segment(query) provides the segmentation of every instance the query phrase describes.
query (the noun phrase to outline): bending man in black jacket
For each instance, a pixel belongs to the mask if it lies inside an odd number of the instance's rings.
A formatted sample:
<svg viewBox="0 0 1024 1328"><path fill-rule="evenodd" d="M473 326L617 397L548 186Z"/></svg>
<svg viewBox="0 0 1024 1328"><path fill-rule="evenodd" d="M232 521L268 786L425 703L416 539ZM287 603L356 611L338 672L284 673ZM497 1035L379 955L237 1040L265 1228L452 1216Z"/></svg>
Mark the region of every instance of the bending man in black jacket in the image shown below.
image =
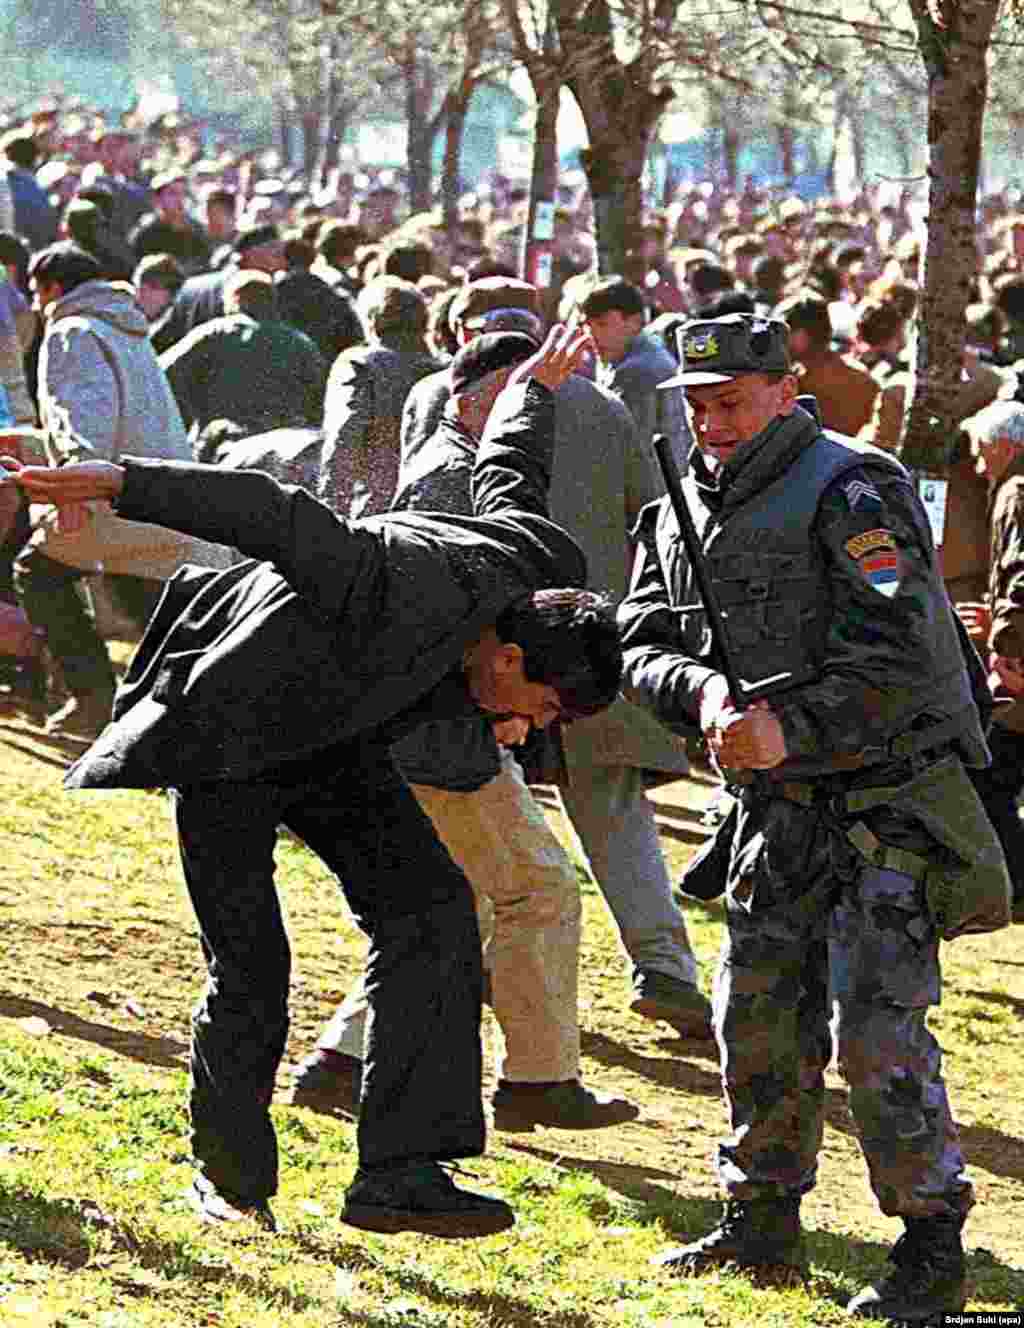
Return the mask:
<svg viewBox="0 0 1024 1328"><path fill-rule="evenodd" d="M277 1147L268 1109L288 1027L289 950L272 877L276 825L288 825L336 872L354 915L371 939L366 984L370 1013L358 1135L359 1170L347 1193L342 1219L367 1229L474 1237L502 1229L515 1219L503 1201L457 1189L439 1164L484 1150L479 1030L481 981L479 937L470 889L392 762L390 744L426 719L480 711L541 726L604 708L617 694L622 664L617 632L600 596L539 588L584 583L585 561L571 538L545 516L553 433L553 389L573 370L588 340L584 334L556 327L539 353L513 371L481 442L473 478L473 517L396 514L348 523L302 490L279 485L263 474L133 460L20 470L16 478L29 498L70 506L98 497L114 501L122 515L216 538L258 559L218 574L186 568L168 586L116 698L114 720L67 776L68 788L172 786L186 883L197 913L210 974L205 997L194 1017L190 1100L193 1150L200 1165L193 1201L206 1219L272 1221L267 1201L277 1187Z"/></svg>

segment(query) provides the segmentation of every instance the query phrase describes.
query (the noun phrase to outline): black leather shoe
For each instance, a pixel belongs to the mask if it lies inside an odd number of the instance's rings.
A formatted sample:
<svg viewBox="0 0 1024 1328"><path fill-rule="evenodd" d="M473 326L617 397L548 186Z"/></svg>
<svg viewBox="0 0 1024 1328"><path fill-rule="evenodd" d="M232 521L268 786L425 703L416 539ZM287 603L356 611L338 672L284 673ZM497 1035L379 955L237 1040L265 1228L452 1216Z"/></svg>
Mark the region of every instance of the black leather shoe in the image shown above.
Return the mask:
<svg viewBox="0 0 1024 1328"><path fill-rule="evenodd" d="M358 1116L362 1076L362 1062L357 1058L343 1053L317 1048L300 1063L294 1075L290 1100L292 1105L301 1106L327 1114L337 1113L353 1117Z"/></svg>
<svg viewBox="0 0 1024 1328"><path fill-rule="evenodd" d="M361 1229L388 1234L409 1231L451 1239L483 1237L514 1226L515 1214L503 1200L457 1188L443 1165L432 1161L420 1161L374 1171L359 1170L346 1192L345 1203L340 1215L343 1222Z"/></svg>
<svg viewBox="0 0 1024 1328"><path fill-rule="evenodd" d="M633 993L630 1009L645 1018L670 1024L682 1038L709 1039L713 1037L710 1003L694 985L651 969L638 969L634 978Z"/></svg>
<svg viewBox="0 0 1024 1328"><path fill-rule="evenodd" d="M586 1130L620 1124L636 1119L640 1109L630 1101L595 1092L576 1079L552 1084L541 1084L500 1081L492 1099L495 1128L509 1131L529 1130L538 1125L567 1129Z"/></svg>
<svg viewBox="0 0 1024 1328"><path fill-rule="evenodd" d="M186 1195L190 1205L203 1222L214 1224L238 1224L249 1222L268 1232L276 1232L277 1224L267 1200L243 1200L217 1187L205 1176L197 1175Z"/></svg>

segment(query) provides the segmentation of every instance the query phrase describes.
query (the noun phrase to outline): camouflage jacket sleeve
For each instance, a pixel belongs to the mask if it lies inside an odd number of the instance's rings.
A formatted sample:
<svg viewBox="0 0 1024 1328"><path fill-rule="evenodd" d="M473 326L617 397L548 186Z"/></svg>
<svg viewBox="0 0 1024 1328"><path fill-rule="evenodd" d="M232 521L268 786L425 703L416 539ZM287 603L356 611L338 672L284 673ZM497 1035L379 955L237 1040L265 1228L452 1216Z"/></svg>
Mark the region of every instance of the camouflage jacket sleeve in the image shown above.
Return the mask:
<svg viewBox="0 0 1024 1328"><path fill-rule="evenodd" d="M715 671L684 653L678 610L674 608L654 541L654 529L662 503L654 503L645 508L635 531L637 547L630 588L617 613L624 651L623 692L631 701L651 711L662 724L679 735L693 734L696 730L701 687Z"/></svg>
<svg viewBox="0 0 1024 1328"><path fill-rule="evenodd" d="M825 565L830 605L819 680L771 702L782 723L789 757L853 754L883 744L901 728L901 718L919 712L922 686L937 679L934 641L942 638L936 619L951 612L939 574L927 518L908 479L867 463L837 480L823 497L811 536ZM957 660L941 661L940 669L956 669Z"/></svg>
<svg viewBox="0 0 1024 1328"><path fill-rule="evenodd" d="M989 648L997 654L1009 657L1024 657L1024 475L1016 474L1006 479L999 487L992 515L992 553L990 579L990 596L992 615Z"/></svg>

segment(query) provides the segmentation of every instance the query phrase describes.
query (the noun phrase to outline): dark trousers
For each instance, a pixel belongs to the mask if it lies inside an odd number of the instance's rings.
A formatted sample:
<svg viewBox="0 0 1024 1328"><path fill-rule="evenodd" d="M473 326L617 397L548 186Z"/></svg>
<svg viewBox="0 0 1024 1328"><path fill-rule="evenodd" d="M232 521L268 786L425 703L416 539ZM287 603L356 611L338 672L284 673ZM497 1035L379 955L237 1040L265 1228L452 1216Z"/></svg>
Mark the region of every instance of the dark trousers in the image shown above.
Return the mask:
<svg viewBox="0 0 1024 1328"><path fill-rule="evenodd" d="M20 555L14 564L14 584L22 606L33 625L45 629L48 650L62 670L68 691L79 697L94 692L113 692L114 676L105 645L97 632L87 589L81 584L86 573L52 560L38 550L29 548Z"/></svg>
<svg viewBox="0 0 1024 1328"><path fill-rule="evenodd" d="M268 1109L288 1030L289 947L274 881L273 852L279 823L299 836L337 876L354 918L371 939L366 981L369 1012L358 1137L360 1167L380 1167L417 1157L443 1160L479 1154L484 1148L479 1021L481 993L480 943L471 890L393 763L387 743L375 736L343 744L274 782L206 783L175 790L176 819L186 883L198 918L209 975L206 991L193 1016L190 1103L193 1152L211 1182L249 1201L277 1192L277 1145Z"/></svg>
<svg viewBox="0 0 1024 1328"><path fill-rule="evenodd" d="M1024 734L1003 727L993 722L987 736L993 763L987 768L968 772L998 836L1005 855L1013 888L1015 912L1024 913L1024 826L1019 817L1017 800L1024 787Z"/></svg>

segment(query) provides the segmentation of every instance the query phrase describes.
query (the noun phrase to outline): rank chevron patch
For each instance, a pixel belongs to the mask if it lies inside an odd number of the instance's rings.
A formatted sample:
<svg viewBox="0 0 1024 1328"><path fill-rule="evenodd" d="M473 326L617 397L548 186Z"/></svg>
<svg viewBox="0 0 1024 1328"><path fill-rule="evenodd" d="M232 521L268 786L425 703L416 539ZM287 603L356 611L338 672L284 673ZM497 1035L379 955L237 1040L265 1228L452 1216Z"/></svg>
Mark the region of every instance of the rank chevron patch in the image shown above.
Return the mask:
<svg viewBox="0 0 1024 1328"><path fill-rule="evenodd" d="M870 507L874 506L881 507L882 503L881 497L876 488L868 482L855 478L843 486L846 497L851 511L855 511L860 503Z"/></svg>

